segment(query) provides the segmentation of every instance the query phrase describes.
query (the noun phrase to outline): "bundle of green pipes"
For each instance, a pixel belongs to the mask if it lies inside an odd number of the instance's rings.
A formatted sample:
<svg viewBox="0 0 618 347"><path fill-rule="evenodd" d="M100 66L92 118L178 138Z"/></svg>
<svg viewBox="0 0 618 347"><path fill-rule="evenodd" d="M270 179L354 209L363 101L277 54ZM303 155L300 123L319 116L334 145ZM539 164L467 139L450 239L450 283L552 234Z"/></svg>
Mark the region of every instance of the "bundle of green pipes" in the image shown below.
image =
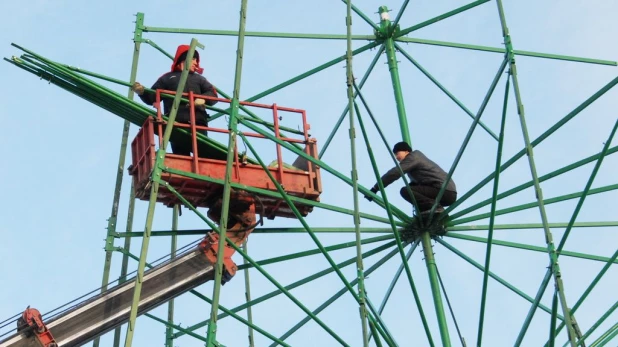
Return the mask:
<svg viewBox="0 0 618 347"><path fill-rule="evenodd" d="M128 87L130 83L100 75L77 68L55 62L15 44L11 44L26 53L18 57L14 56L10 59L4 57L4 60L14 65L64 89L114 114L138 126L142 126L148 117L156 117L156 110L130 99L86 77L91 76ZM208 151L210 157L221 159L226 159L227 147L220 143L201 134L197 134L198 145L200 152L204 150ZM175 128L173 136L189 136L189 130ZM210 107L209 108L221 113L228 113L226 110Z"/></svg>

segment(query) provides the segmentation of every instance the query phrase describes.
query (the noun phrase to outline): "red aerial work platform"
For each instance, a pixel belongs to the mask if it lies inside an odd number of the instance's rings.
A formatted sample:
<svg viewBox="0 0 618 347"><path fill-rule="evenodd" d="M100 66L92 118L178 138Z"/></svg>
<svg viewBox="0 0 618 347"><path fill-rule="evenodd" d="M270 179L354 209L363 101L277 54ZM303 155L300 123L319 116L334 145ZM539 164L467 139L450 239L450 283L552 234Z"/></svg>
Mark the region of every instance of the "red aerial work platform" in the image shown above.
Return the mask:
<svg viewBox="0 0 618 347"><path fill-rule="evenodd" d="M192 124L174 123L175 136L183 136L177 129L187 129L191 134L193 156L176 155L171 153L166 154L164 162L165 167L221 180L225 178L226 162L226 151L219 146L196 140L196 133L201 130L206 130L210 133L229 133L228 129L197 126L193 120ZM149 200L151 174L154 167L156 151L161 144L166 123L161 114L161 108L157 106L158 114L157 119L148 118L132 143L132 165L128 172L132 175L137 199ZM321 190L320 169L314 164L299 156L292 165L284 165L280 145L276 144L276 166L267 168L284 188L288 195L315 201L319 201ZM283 142L302 144L307 155L317 158L318 154L316 140L309 137L308 131L310 127L306 120L305 110L246 102L240 103L247 108L272 109L274 129L274 135ZM162 180L167 182L195 207L212 207L222 197L223 185L163 171ZM235 148L232 176L232 182L276 192L276 188L264 169L259 165L240 157ZM295 218L291 209L283 199L257 194L259 200L257 213L263 212L263 217L272 218L277 216ZM281 137L279 123L281 113L301 115L302 124L302 138ZM157 200L168 206L182 202L161 184ZM299 203L294 203L304 217L312 210L312 206ZM189 98L191 106L195 98L216 99L186 92L182 97ZM161 94L175 94L174 92L158 90L156 106L160 104ZM265 138L261 134L242 132L246 137ZM216 98L218 102L230 103L229 99ZM190 118L195 119L194 111ZM159 135L156 142L154 134Z"/></svg>

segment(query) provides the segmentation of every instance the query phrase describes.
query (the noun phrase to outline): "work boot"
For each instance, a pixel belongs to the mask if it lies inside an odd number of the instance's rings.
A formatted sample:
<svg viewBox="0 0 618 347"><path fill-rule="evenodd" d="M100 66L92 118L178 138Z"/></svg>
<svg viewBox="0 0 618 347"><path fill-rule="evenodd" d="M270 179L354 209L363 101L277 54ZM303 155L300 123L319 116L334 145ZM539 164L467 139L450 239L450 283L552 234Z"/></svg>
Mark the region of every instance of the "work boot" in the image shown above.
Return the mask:
<svg viewBox="0 0 618 347"><path fill-rule="evenodd" d="M445 211L444 207L440 205L438 205L435 210L435 214L439 214ZM420 215L429 215L431 208L430 209L423 211L421 211Z"/></svg>

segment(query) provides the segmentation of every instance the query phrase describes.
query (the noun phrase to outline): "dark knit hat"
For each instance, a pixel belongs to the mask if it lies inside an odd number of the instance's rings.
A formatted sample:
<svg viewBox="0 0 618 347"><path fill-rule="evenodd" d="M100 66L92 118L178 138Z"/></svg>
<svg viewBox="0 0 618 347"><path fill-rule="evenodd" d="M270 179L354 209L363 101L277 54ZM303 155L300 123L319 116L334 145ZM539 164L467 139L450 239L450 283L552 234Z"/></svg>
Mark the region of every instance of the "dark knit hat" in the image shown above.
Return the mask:
<svg viewBox="0 0 618 347"><path fill-rule="evenodd" d="M412 149L408 143L404 142L399 142L393 146L393 152L394 154L398 152L403 151L411 152L412 150Z"/></svg>

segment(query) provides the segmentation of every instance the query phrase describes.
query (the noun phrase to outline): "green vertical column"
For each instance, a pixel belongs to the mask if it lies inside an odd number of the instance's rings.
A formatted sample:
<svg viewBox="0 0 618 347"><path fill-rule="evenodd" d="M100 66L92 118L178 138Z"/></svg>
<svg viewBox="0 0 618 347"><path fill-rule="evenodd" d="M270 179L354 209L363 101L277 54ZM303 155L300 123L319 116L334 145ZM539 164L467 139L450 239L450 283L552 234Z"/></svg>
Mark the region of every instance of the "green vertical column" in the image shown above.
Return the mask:
<svg viewBox="0 0 618 347"><path fill-rule="evenodd" d="M393 33L396 33L397 28L392 26L388 14L388 8L382 5L379 9L381 19L379 35L385 40L384 45L388 60L389 71L391 75L397 109L402 135L402 139L407 142L412 146L409 131L403 98L401 90L400 81L393 39ZM451 346L447 323L437 274L437 270L431 242L431 237L428 232L424 232L421 237L421 240L430 282L436 314L438 320L442 343L442 346Z"/></svg>
<svg viewBox="0 0 618 347"><path fill-rule="evenodd" d="M431 237L428 232L424 232L421 236L421 241L428 273L437 318L442 342L442 346L446 347L451 346L450 337L440 289L435 260L431 243Z"/></svg>
<svg viewBox="0 0 618 347"><path fill-rule="evenodd" d="M234 149L236 146L239 105L240 85L241 80L246 18L247 0L242 0L241 2L236 64L234 86L229 124L229 139L227 151L227 162L224 183L221 219L219 225L219 242L217 252L217 262L215 265L215 273L210 322L208 326L206 347L212 347L220 345L216 342L217 320L220 296L221 283L223 271L223 255L226 242L226 236L231 187L231 178L233 169L232 165L234 160Z"/></svg>
<svg viewBox="0 0 618 347"><path fill-rule="evenodd" d="M170 256L172 260L176 257L177 245L177 234L175 233L178 229L178 219L180 206L177 203L173 208L172 229L173 233L171 237ZM174 299L171 299L168 303L168 322L169 324L166 328L166 336L165 347L173 347L173 330L172 326L174 322Z"/></svg>
<svg viewBox="0 0 618 347"><path fill-rule="evenodd" d="M245 284L245 297L247 303L251 302L250 278L248 262L244 257L243 260L243 264L246 266L244 270ZM248 326L248 335L249 347L254 347L254 330L252 326ZM247 320L251 325L253 321L252 316L252 306L248 306L246 310L247 312ZM248 255L248 239L243 244L243 251Z"/></svg>
<svg viewBox="0 0 618 347"><path fill-rule="evenodd" d="M528 160L534 186L536 197L538 201L539 210L545 234L545 239L550 260L550 266L554 279L556 289L563 312L571 346L575 347L577 339L572 322L571 313L567 304L557 253L547 218L544 204L543 195L538 176L534 159L533 147L529 138L525 117L524 107L519 88L515 56L511 39L506 22L503 6L501 0L497 0L497 4L502 28L507 57L509 58L510 68L509 72L513 85L522 132L524 138Z"/></svg>
<svg viewBox="0 0 618 347"><path fill-rule="evenodd" d="M361 242L358 185L357 164L356 158L354 110L354 79L352 61L353 63L352 42L351 38L352 32L352 7L351 0L347 0L347 11L346 20L347 32L346 77L348 102L349 118L350 126L349 131L351 154L351 161L352 169L351 174L353 193L354 212L353 217L355 230L357 258L356 259L358 284L358 296L359 310L361 321L361 327L363 342L363 346L367 347L369 343L368 312L367 311L364 282L364 271Z"/></svg>
<svg viewBox="0 0 618 347"><path fill-rule="evenodd" d="M402 140L406 142L412 146L404 101L403 99L400 79L398 71L398 63L395 51L393 33L398 29L393 26L388 15L388 8L385 6L379 6L379 13L381 18L380 27L380 31L376 33L377 36L384 39L384 45L385 49L395 97L397 112L401 128Z"/></svg>
<svg viewBox="0 0 618 347"><path fill-rule="evenodd" d="M123 248L125 251L122 256L121 270L118 284L126 283L126 279L128 271L128 265L129 257L128 252L130 251L131 241L131 236L128 235L132 232L135 204L135 188L132 182L131 187L127 219L126 230L127 235L125 238ZM117 327L114 332L113 347L120 347L121 327Z"/></svg>
<svg viewBox="0 0 618 347"><path fill-rule="evenodd" d="M157 198L165 155L165 149L169 141L173 128L173 124L176 118L183 92L186 83L195 49L198 44L197 39L192 39L185 63L185 67L181 75L176 93L168 120L168 126L166 126L163 138L162 147L157 151L154 168L151 177L152 183L149 202L140 255L136 277L130 314L125 342L125 347L130 347L132 343L143 281L143 277L145 268L150 239L152 231L152 226Z"/></svg>
<svg viewBox="0 0 618 347"><path fill-rule="evenodd" d="M118 211L125 163L130 125L129 121L125 120L123 126L120 148L119 158L117 167L116 180L112 206L111 214L108 220L106 241L105 242L105 257L103 274L101 292L105 292L108 287L112 257L114 249L114 236L116 232ZM138 13L136 17L134 37L134 51L130 76L130 83L133 84L135 82L139 57L144 17L144 13ZM99 347L100 338L98 336L93 343L94 347ZM133 90L129 89L128 98L133 100L134 94Z"/></svg>

